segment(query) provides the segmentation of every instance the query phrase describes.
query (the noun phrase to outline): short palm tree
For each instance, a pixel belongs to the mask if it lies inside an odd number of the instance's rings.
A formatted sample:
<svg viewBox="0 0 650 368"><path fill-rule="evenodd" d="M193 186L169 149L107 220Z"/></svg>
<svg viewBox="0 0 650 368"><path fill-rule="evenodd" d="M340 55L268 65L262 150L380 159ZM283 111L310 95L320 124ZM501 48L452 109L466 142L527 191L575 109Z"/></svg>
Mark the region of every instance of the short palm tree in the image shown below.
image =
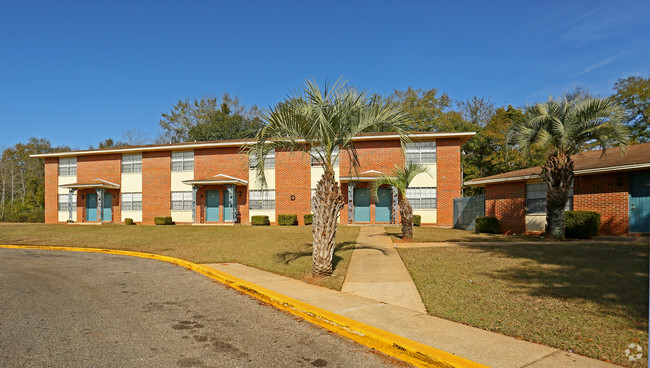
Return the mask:
<svg viewBox="0 0 650 368"><path fill-rule="evenodd" d="M379 187L383 185L389 185L395 187L398 191L400 195L399 206L402 228L402 240L411 240L413 236L413 210L406 196L407 189L414 178L419 174L425 173L430 175L426 166L415 163L408 163L402 167L396 166L391 174L382 176L381 178L374 181L371 188L372 195L376 198Z"/></svg>
<svg viewBox="0 0 650 368"><path fill-rule="evenodd" d="M324 172L316 187L316 192L312 200L313 224L313 276L326 276L332 273L332 261L339 215L344 203L335 175L334 168L339 152L347 152L354 170L358 172L359 162L352 138L361 132L376 129L380 126L388 126L398 133L403 141L408 139L404 129L409 121L407 115L393 102L383 102L371 98L368 93L347 88L345 82L338 81L332 85L326 84L322 91L315 81L308 80L302 92L289 97L277 106L264 113L262 117L266 124L258 133L256 137L257 142L251 149L253 155L257 157L256 170L259 178L264 181L264 158L270 149L286 149L305 152L322 165Z"/></svg>
<svg viewBox="0 0 650 368"><path fill-rule="evenodd" d="M622 123L623 112L612 98L595 98L587 96L579 91L564 96L556 101L551 98L546 102L530 106L526 110L526 119L514 125L509 133L509 140L523 155L530 156L533 147L539 147L546 155L546 161L542 168L541 178L545 184L547 193L547 230L554 239L564 239L564 211L568 198L568 194L574 178L574 168L571 156L591 146L598 146L604 150L613 146L624 148L628 143L628 130Z"/></svg>

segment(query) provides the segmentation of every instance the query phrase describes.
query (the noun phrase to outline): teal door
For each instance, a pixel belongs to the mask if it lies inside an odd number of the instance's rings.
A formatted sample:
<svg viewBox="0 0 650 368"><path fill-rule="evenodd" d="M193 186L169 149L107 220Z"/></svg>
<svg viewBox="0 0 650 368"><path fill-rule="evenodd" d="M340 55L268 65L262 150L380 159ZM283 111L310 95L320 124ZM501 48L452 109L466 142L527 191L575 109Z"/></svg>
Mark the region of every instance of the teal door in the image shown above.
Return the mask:
<svg viewBox="0 0 650 368"><path fill-rule="evenodd" d="M370 222L370 196L369 189L365 188L354 188L354 222Z"/></svg>
<svg viewBox="0 0 650 368"><path fill-rule="evenodd" d="M633 174L630 175L629 211L630 227L630 232L646 233L650 232L650 173L646 172L647 173Z"/></svg>
<svg viewBox="0 0 650 368"><path fill-rule="evenodd" d="M112 221L112 194L109 193L105 193L103 198L102 209L102 221Z"/></svg>
<svg viewBox="0 0 650 368"><path fill-rule="evenodd" d="M212 191L206 191L206 211L205 222L219 222L219 191L214 190Z"/></svg>
<svg viewBox="0 0 650 368"><path fill-rule="evenodd" d="M228 190L224 190L223 192L224 200L224 222L232 222L233 220L233 213L234 207L229 198Z"/></svg>
<svg viewBox="0 0 650 368"><path fill-rule="evenodd" d="M86 196L86 221L97 221L97 194L95 193L88 193Z"/></svg>
<svg viewBox="0 0 650 368"><path fill-rule="evenodd" d="M375 207L375 222L390 222L390 215L392 200L392 190L389 188L379 188L377 192L377 197Z"/></svg>

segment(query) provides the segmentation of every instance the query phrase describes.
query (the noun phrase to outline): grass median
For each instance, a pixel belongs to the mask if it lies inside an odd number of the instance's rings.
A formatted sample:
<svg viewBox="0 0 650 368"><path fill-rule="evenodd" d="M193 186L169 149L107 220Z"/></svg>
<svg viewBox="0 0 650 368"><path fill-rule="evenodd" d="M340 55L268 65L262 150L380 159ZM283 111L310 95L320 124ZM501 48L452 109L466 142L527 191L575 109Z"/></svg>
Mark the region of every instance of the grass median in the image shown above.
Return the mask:
<svg viewBox="0 0 650 368"><path fill-rule="evenodd" d="M337 290L341 289L359 231L356 227L339 227L337 234L337 247L334 257L334 274L327 278L311 280L311 251L312 235L310 226L190 226L185 225L169 226L134 226L112 225L91 226L56 224L34 224L0 223L0 244L33 245L44 245L117 249L152 253L175 257L198 263L236 262L279 274L302 280L311 281Z"/></svg>

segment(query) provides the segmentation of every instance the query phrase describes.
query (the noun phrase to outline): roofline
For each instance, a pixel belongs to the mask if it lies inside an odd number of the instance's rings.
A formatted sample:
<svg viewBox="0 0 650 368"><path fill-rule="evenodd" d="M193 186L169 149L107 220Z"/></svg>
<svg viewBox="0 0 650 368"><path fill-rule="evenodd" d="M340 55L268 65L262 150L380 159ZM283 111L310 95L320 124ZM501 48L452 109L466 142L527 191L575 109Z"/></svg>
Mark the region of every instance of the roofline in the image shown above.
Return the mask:
<svg viewBox="0 0 650 368"><path fill-rule="evenodd" d="M29 155L34 158L62 157L96 155L120 153L134 153L165 150L178 151L193 149L223 147L233 147L251 145L257 142L253 140L241 141L202 142L160 145L154 145L135 147L129 147L109 149L74 151L53 153L37 154ZM432 132L433 133L411 134L406 134L412 138L461 138L461 145L477 133L475 132L438 133ZM353 141L376 140L383 140L400 138L399 134L392 134L390 135L381 135L357 136L352 138ZM306 140L301 139L297 142L306 142Z"/></svg>

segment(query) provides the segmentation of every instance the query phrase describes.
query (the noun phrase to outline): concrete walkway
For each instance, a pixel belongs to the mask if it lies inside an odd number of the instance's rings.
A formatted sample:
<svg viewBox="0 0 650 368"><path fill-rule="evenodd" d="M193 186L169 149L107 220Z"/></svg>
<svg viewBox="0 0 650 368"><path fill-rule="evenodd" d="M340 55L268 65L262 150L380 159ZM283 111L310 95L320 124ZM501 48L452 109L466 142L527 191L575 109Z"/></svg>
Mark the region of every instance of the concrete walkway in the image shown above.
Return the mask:
<svg viewBox="0 0 650 368"><path fill-rule="evenodd" d="M422 313L426 313L426 309L408 271L394 246L390 237L383 226L361 226L357 240L357 244L353 252L347 274L342 287L342 291L348 293L389 304L405 308Z"/></svg>
<svg viewBox="0 0 650 368"><path fill-rule="evenodd" d="M546 368L555 367L576 368L580 367L591 368L619 367L612 364L581 356L538 344L513 338L435 317L403 307L383 303L354 294L332 290L239 264L210 264L209 266L260 286L335 313L430 346L491 367L518 368Z"/></svg>

